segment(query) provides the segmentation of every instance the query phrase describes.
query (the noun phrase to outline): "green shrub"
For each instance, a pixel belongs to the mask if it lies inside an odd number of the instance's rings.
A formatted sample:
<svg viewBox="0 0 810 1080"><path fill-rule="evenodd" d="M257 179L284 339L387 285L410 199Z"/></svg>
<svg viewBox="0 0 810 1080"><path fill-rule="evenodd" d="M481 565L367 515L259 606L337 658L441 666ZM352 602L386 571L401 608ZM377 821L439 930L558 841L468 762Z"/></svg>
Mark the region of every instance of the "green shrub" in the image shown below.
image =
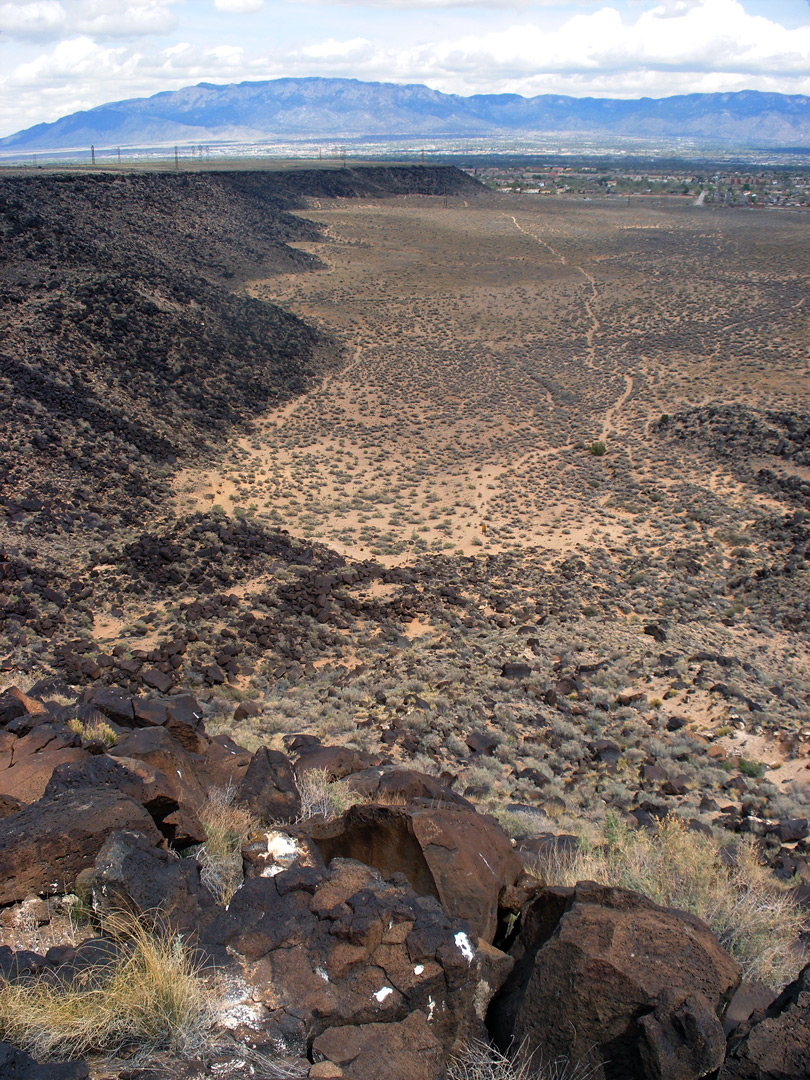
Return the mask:
<svg viewBox="0 0 810 1080"><path fill-rule="evenodd" d="M607 450L606 445L603 440L597 440L592 443L589 449L592 456L601 456L605 455Z"/></svg>
<svg viewBox="0 0 810 1080"><path fill-rule="evenodd" d="M739 771L745 776L751 778L760 778L766 771L766 767L763 763L750 760L743 758L739 758Z"/></svg>

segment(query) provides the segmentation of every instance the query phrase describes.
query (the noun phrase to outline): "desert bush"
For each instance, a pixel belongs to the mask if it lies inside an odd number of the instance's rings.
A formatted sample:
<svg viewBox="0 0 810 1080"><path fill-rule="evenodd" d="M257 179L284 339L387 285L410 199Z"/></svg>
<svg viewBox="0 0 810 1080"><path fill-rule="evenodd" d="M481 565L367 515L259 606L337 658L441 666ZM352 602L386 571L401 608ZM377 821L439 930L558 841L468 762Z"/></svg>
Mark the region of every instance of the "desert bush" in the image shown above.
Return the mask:
<svg viewBox="0 0 810 1080"><path fill-rule="evenodd" d="M118 916L114 928L119 942L118 955L82 972L81 982L46 978L18 982L0 981L0 1038L33 1054L36 1058L75 1058L94 1052L114 1054L126 1050L128 1054L164 1050L179 1056L191 1056L203 1047L216 1018L217 997L213 982L204 976L182 939L164 928L130 917Z"/></svg>
<svg viewBox="0 0 810 1080"><path fill-rule="evenodd" d="M551 1061L541 1061L537 1054L531 1054L524 1043L511 1055L506 1055L486 1042L474 1041L451 1060L447 1075L448 1080L587 1080L597 1071L598 1065L571 1062L566 1058L558 1058Z"/></svg>
<svg viewBox="0 0 810 1080"><path fill-rule="evenodd" d="M251 811L235 802L235 788L231 785L221 789L215 788L210 791L199 813L199 818L205 829L207 840L196 852L196 858L202 868L201 877L206 886L220 903L227 904L242 882L242 861L241 850L252 834L260 829L259 819Z"/></svg>
<svg viewBox="0 0 810 1080"><path fill-rule="evenodd" d="M778 988L794 978L807 958L795 947L805 919L799 908L762 863L753 842L740 840L733 865L726 865L716 840L690 830L683 821L671 815L652 829L633 831L611 812L596 843L585 843L577 853L550 852L538 860L533 872L545 883L570 886L585 878L642 892L660 905L688 911L706 922L741 966L745 979L758 979Z"/></svg>
<svg viewBox="0 0 810 1080"><path fill-rule="evenodd" d="M296 780L301 802L301 809L298 821L305 821L317 816L323 817L327 821L335 819L351 806L364 801L363 797L351 788L347 781L332 779L327 769L310 769L298 774Z"/></svg>
<svg viewBox="0 0 810 1080"><path fill-rule="evenodd" d="M589 449L592 456L603 456L606 452L606 445L602 440L597 440L592 443Z"/></svg>

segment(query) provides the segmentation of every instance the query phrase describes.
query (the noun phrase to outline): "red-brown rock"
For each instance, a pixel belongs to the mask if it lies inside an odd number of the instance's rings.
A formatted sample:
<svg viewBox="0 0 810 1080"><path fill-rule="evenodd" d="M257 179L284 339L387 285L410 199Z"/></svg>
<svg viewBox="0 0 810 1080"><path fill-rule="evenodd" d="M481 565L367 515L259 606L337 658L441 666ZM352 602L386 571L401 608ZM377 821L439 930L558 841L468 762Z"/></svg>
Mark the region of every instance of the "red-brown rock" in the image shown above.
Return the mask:
<svg viewBox="0 0 810 1080"><path fill-rule="evenodd" d="M42 800L0 821L0 905L21 900L32 894L50 894L71 892L78 872L92 866L109 833L116 829L128 829L143 833L153 845L161 842L161 836L146 810L131 799L114 791L113 790L66 792L48 800Z"/></svg>
<svg viewBox="0 0 810 1080"><path fill-rule="evenodd" d="M594 1078L620 1077L624 1080L697 1080L721 1066L726 1046L721 1019L740 979L739 969L707 926L691 915L662 908L640 894L581 881L574 889L545 888L524 912L520 937L512 951L517 961L514 971L491 1005L487 1022L502 1050L525 1039L529 1048L549 1060L560 1058L593 1062Z"/></svg>
<svg viewBox="0 0 810 1080"><path fill-rule="evenodd" d="M444 1075L444 1055L441 1043L436 1037L424 1014L418 1011L410 1014L399 1023L379 1023L329 1028L313 1042L313 1055L316 1060L327 1060L341 1066L342 1075L353 1080L440 1080Z"/></svg>
<svg viewBox="0 0 810 1080"><path fill-rule="evenodd" d="M719 1073L719 1080L806 1080L810 1073L810 963L800 974L766 1009L757 1011L732 1034L725 1064Z"/></svg>
<svg viewBox="0 0 810 1080"><path fill-rule="evenodd" d="M352 807L337 822L311 827L312 836L327 863L334 857L354 859L377 869L386 879L397 873L403 874L417 894L437 897L450 915L467 921L477 936L491 943L497 930L498 902L502 890L516 882L522 873L522 864L512 848L508 837L494 819L462 808L427 809L361 805Z"/></svg>

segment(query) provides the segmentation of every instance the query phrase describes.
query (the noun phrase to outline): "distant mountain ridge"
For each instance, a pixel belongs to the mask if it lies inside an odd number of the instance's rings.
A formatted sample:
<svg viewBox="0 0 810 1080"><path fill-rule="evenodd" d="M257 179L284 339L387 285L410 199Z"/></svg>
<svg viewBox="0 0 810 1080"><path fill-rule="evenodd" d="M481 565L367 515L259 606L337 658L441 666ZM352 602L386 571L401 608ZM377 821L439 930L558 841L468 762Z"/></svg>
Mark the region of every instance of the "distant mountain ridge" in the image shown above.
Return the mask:
<svg viewBox="0 0 810 1080"><path fill-rule="evenodd" d="M810 146L810 97L748 91L625 100L543 95L528 99L515 94L459 96L440 93L425 86L364 82L352 79L286 78L269 81L221 85L203 83L176 91L106 104L24 130L0 140L0 150L35 151L78 148L200 143L264 141L275 138L429 137L480 136L531 133L607 134L632 138L686 138L700 142L752 146Z"/></svg>

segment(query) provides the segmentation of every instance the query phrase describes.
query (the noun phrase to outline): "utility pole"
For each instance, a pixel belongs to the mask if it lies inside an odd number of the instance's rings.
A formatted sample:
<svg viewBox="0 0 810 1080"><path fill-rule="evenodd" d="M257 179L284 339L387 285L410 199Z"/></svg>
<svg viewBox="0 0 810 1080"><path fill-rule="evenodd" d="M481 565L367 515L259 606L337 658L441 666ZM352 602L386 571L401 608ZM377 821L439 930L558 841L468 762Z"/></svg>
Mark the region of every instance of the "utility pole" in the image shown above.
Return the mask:
<svg viewBox="0 0 810 1080"><path fill-rule="evenodd" d="M174 149L175 163L175 168L177 172L179 169L179 165L178 148L176 145Z"/></svg>
<svg viewBox="0 0 810 1080"><path fill-rule="evenodd" d="M94 145L91 145L91 163L94 167L95 165L95 150Z"/></svg>
<svg viewBox="0 0 810 1080"><path fill-rule="evenodd" d="M425 160L425 151L426 150L422 149L421 154L421 163L424 164Z"/></svg>
<svg viewBox="0 0 810 1080"><path fill-rule="evenodd" d="M121 162L121 150L119 146L117 149L118 164L120 168Z"/></svg>

